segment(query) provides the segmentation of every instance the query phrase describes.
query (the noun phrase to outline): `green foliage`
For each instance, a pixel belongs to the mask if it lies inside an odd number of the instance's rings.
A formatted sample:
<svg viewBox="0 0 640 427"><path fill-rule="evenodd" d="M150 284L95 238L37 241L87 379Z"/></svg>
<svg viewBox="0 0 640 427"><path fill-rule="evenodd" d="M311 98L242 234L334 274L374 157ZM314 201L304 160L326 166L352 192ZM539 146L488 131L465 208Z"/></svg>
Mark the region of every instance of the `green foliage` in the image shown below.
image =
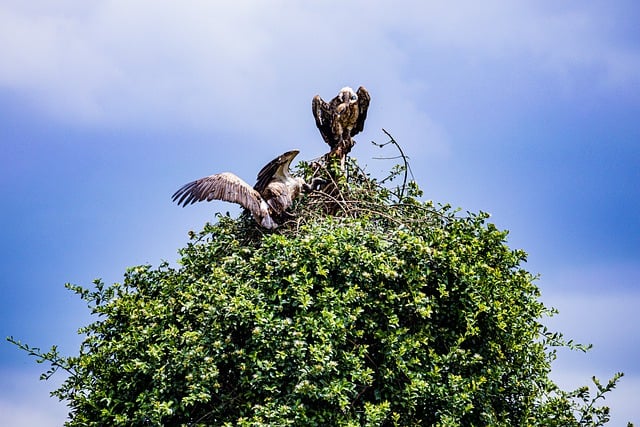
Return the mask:
<svg viewBox="0 0 640 427"><path fill-rule="evenodd" d="M540 319L552 313L540 301L534 277L521 267L527 255L506 245L507 233L487 222L487 213L460 215L449 206L418 201L421 191L407 176L407 164L394 170L391 178L404 176L402 187L385 189L349 161L344 178L333 180L331 191L310 194L293 206L294 219L272 233L259 228L250 218L219 217L217 224L207 224L180 252L179 266L139 266L127 270L123 282L107 286L96 280L93 290L66 285L86 302L97 320L79 331L86 336L77 357L62 357L55 348L45 353L9 338L24 350L52 366L46 379L59 367L68 372L68 379L53 394L68 403L72 414L66 426L199 425L457 426L461 425L524 426L599 426L608 421L608 410L594 404L615 386L619 373L604 387L594 378L598 394L591 399L588 387L564 393L548 377L556 346L576 346L544 328ZM302 174L320 174L318 165L302 165Z"/></svg>

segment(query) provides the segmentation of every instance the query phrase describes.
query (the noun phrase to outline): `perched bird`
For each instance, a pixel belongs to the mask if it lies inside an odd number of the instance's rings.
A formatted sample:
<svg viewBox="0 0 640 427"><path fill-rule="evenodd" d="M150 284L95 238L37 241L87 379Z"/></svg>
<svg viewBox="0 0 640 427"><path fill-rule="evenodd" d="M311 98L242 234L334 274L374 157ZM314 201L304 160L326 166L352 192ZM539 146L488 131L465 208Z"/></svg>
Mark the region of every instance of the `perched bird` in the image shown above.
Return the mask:
<svg viewBox="0 0 640 427"><path fill-rule="evenodd" d="M370 101L370 96L367 90L361 86L356 93L349 86L341 89L337 96L327 103L318 94L312 99L312 110L316 124L324 140L331 148L331 153L335 154L342 158L347 155L355 143L352 138L363 130L368 108Z"/></svg>
<svg viewBox="0 0 640 427"><path fill-rule="evenodd" d="M227 172L211 175L191 182L185 185L173 194L172 200L183 206L200 201L222 200L239 204L250 211L257 223L266 228L272 229L278 226L274 219L282 216L298 195L303 191L309 191L316 188L319 182L315 180L309 185L301 178L292 176L289 171L290 164L299 152L298 150L291 150L279 156L264 166L258 174L256 183L253 188L233 173Z"/></svg>

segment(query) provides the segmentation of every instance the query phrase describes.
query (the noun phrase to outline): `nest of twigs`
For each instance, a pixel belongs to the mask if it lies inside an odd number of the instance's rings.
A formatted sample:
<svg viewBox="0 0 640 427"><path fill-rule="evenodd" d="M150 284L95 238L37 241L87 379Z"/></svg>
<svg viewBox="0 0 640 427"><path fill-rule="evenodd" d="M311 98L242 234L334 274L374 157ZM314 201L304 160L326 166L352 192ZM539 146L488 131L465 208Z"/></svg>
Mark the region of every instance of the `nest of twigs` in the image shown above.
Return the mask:
<svg viewBox="0 0 640 427"><path fill-rule="evenodd" d="M418 197L422 196L422 192L415 182L409 164L409 160L400 146L390 134L383 129L389 140L381 144L371 142L381 148L388 146L395 147L399 154L392 157L383 157L379 159L396 159L401 161L392 168L387 176L381 179L374 178L359 166L355 159L347 156L345 160L327 155L313 162L301 162L298 166L298 173L308 182L314 178L322 178L326 183L317 190L306 194L295 202L288 212L289 216L277 230L284 234L298 231L301 226L327 217L340 218L364 218L382 226L409 226L415 222L433 221L441 224L443 219L430 202L426 203L418 201Z"/></svg>
<svg viewBox="0 0 640 427"><path fill-rule="evenodd" d="M347 221L355 219L366 220L370 226L386 230L404 229L411 230L420 229L427 225L433 228L445 227L453 217L456 211L451 211L449 205L436 206L430 201L423 202L419 200L423 193L416 183L412 174L408 158L393 137L383 129L389 140L382 144L371 142L380 148L391 147L396 149L399 154L392 156L375 158L385 160L399 160L384 178L375 178L360 167L355 159L347 156L343 159L328 154L311 162L299 162L294 173L309 182L314 178L321 178L325 182L321 187L302 195L293 204L284 215L275 218L279 226L273 230L268 230L257 224L247 210L236 220L235 229L236 237L247 245L259 245L264 236L273 233L289 236L297 236L304 227L330 219L335 222ZM213 224L208 224L200 234L193 233L192 238L199 240L206 239ZM227 215L217 214L219 221L235 221Z"/></svg>

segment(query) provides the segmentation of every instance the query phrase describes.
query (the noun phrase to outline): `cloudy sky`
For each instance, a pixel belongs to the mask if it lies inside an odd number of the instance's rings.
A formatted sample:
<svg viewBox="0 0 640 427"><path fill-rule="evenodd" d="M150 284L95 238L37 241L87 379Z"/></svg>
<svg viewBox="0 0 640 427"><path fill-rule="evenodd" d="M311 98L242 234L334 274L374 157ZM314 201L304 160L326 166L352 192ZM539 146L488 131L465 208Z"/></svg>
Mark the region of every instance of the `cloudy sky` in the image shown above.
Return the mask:
<svg viewBox="0 0 640 427"><path fill-rule="evenodd" d="M594 373L605 381L619 370L626 374L609 398L615 426L640 419L637 402L640 391L640 342L636 326L640 323L640 87L640 5L633 0L595 1L431 1L244 1L58 0L0 0L0 181L2 246L0 250L0 337L13 336L44 349L57 343L65 354L77 354L80 338L75 331L90 320L82 302L62 286L67 282L89 286L94 278L120 282L126 266L177 260L177 249L187 243L187 232L233 207L221 202L178 208L169 196L186 181L229 169L252 183L257 170L276 155L293 148L301 149L300 159L313 159L327 151L311 117L310 101L316 93L329 100L341 87L365 85L373 97L367 124L352 153L374 176L391 166L373 158L384 154L369 141L386 142L383 128L393 134L409 156L414 175L428 199L461 207L463 211L489 211L498 227L510 230L509 245L529 252L528 270L538 274L544 301L561 312L547 323L576 341L595 344L588 354L561 352L552 375L567 388L587 384ZM44 368L6 342L0 345L0 425L60 426L66 415L66 406L47 396L57 383L37 381Z"/></svg>

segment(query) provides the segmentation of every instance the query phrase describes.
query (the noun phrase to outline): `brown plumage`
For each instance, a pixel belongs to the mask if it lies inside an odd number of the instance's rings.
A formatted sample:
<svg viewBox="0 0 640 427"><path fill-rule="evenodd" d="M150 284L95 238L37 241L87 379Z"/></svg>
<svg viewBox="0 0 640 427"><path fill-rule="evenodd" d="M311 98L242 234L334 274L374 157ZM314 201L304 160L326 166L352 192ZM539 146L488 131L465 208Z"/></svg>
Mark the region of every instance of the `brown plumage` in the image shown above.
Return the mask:
<svg viewBox="0 0 640 427"><path fill-rule="evenodd" d="M351 138L363 130L370 101L370 96L367 90L361 86L356 93L349 87L342 88L336 97L327 103L318 94L312 99L312 110L316 124L324 140L331 148L331 153L343 158L347 155L356 142Z"/></svg>
<svg viewBox="0 0 640 427"><path fill-rule="evenodd" d="M278 226L274 219L280 217L293 202L301 191L311 189L314 184L308 186L302 178L293 177L289 172L289 165L299 152L297 149L285 153L270 162L258 173L257 182L253 188L233 173L227 172L211 175L186 184L173 194L172 200L183 206L201 201L221 200L239 204L250 211L257 223L266 228L272 229Z"/></svg>

